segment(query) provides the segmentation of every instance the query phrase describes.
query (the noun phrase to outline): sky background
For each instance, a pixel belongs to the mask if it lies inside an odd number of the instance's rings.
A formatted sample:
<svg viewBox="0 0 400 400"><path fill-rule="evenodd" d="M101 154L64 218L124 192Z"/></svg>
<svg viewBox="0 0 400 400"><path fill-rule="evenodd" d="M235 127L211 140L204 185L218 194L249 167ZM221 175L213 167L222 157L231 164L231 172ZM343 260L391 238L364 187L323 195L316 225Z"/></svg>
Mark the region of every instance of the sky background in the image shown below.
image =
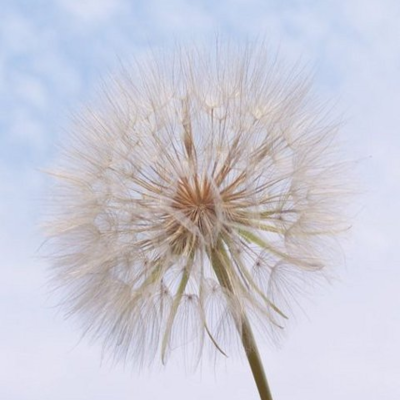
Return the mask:
<svg viewBox="0 0 400 400"><path fill-rule="evenodd" d="M342 130L346 155L353 160L362 193L354 199L352 218L353 230L345 244L346 266L338 270L340 280L318 292L305 306L307 312L290 325L287 337L279 349L262 344L261 351L275 400L335 400L339 399L396 400L400 399L400 258L399 254L400 196L400 2L387 0L308 1L226 0L215 1L161 0L51 0L0 1L0 391L0 398L6 400L67 400L228 399L232 400L257 399L257 393L246 360L230 359L215 368L206 362L195 374L188 373L180 363L173 363L166 368L140 373L101 362L99 345L80 339L80 330L54 307L46 286L46 263L37 251L44 239L37 225L44 212L48 179L39 171L52 164L57 154L56 143L62 142L69 114L92 96L100 78L116 68L120 61L156 47L167 47L173 40L209 37L218 32L235 40L264 36L288 59L301 58L315 69L315 87L317 92L336 101L346 121Z"/></svg>

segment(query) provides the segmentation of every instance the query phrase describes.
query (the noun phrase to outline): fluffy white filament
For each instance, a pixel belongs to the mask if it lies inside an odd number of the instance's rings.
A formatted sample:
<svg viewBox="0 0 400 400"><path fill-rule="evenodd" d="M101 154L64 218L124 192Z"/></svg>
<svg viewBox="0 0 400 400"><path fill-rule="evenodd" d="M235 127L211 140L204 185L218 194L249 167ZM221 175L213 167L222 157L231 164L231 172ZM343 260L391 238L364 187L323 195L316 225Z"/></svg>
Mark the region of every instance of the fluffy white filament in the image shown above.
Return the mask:
<svg viewBox="0 0 400 400"><path fill-rule="evenodd" d="M125 69L104 91L100 103L82 112L76 119L58 167L52 172L58 183L54 200L55 216L47 227L53 243L52 258L54 281L63 291L68 312L79 317L86 332L104 341L104 350L118 359L138 364L149 363L159 356L164 362L171 350L183 346L185 353L198 360L205 345L228 355L238 336L237 323L245 311L253 322L261 323L267 336L281 330L289 311L289 299L308 287L309 283L324 274L335 248L333 238L343 227L340 213L343 189L340 165L335 160L335 126L329 123L322 107L311 101L308 82L296 68L285 68L271 57L263 45L240 47L216 44L210 49L179 49L171 57L156 56L144 63ZM214 272L210 255L213 249L218 249L232 283L233 293L223 289Z"/></svg>

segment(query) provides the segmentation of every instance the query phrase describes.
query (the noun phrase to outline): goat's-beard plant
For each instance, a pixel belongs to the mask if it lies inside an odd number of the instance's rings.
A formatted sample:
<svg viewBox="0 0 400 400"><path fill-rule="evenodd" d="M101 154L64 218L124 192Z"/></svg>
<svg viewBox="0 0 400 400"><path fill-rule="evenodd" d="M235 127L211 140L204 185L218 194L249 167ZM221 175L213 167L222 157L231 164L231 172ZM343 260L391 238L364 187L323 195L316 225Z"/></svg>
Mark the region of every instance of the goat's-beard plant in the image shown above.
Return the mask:
<svg viewBox="0 0 400 400"><path fill-rule="evenodd" d="M85 331L104 342L104 350L118 359L143 365L157 358L165 362L172 349L183 346L185 356L198 361L207 346L222 356L230 353L234 345L241 342L262 399L272 399L251 327L258 326L264 336L272 337L281 330L289 313L289 299L308 288L309 284L325 277L335 250L336 234L344 228L340 214L344 191L342 170L336 156L336 125L327 118L326 107L310 97L310 82L297 67L286 68L260 43L243 47L217 43L209 49L187 47L178 49L170 56L154 54L145 61L126 68L101 91L97 104L86 109L75 118L64 144L59 164L51 173L58 179L53 198L54 215L48 226L52 246L53 282L65 294L63 305L70 314L79 316Z"/></svg>

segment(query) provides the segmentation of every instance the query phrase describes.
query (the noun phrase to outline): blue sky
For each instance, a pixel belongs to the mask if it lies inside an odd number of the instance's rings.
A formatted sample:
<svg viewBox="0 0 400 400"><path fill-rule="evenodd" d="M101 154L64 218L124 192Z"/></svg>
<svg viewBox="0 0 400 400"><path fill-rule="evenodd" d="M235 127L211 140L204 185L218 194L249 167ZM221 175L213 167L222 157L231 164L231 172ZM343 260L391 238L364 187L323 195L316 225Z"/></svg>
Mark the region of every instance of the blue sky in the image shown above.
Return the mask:
<svg viewBox="0 0 400 400"><path fill-rule="evenodd" d="M101 77L115 69L121 60L139 56L150 48L167 47L175 40L204 39L217 32L235 40L264 36L289 60L300 58L314 68L316 92L335 100L346 122L342 130L345 153L354 161L362 192L355 200L352 233L345 245L347 257L346 267L337 271L340 278L334 285L318 292L306 306L307 315L301 315L290 328L287 338L279 349L266 345L261 349L276 400L391 399L400 399L399 375L400 333L399 258L400 133L400 2L390 0L300 1L222 0L218 2L178 0L94 0L14 1L0 0L0 232L2 288L0 292L0 398L9 400L36 399L185 399L256 398L256 391L245 361L231 359L215 368L206 363L196 374L187 374L179 363L169 365L166 370L140 374L101 363L99 346L80 339L80 330L54 309L46 287L46 262L37 250L44 238L37 226L45 209L49 181L39 170L50 166L57 155L56 145L66 133L69 114L94 95Z"/></svg>

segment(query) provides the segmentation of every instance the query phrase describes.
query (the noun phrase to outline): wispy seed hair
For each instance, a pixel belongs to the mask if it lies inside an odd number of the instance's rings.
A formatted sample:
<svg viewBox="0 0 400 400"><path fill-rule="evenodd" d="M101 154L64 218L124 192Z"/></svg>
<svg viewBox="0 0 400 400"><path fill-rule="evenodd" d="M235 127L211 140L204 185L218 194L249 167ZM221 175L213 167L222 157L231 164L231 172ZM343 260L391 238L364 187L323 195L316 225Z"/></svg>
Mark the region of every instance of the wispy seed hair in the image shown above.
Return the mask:
<svg viewBox="0 0 400 400"><path fill-rule="evenodd" d="M245 312L267 337L273 338L284 328L292 306L311 284L326 276L338 248L335 237L346 227L342 212L346 192L336 139L338 124L331 121L325 105L312 97L310 80L298 66L286 67L262 43L240 46L218 42L210 47L178 47L172 55L155 55L126 67L103 88L99 99L74 118L57 167L51 172L57 179L52 217L47 228L51 241L52 281L64 295L63 306L67 313L79 317L85 333L102 340L105 353L118 360L142 366L157 360L166 361L172 350L182 347L186 358L197 362L206 347L214 354L229 355L240 337L240 322Z"/></svg>

